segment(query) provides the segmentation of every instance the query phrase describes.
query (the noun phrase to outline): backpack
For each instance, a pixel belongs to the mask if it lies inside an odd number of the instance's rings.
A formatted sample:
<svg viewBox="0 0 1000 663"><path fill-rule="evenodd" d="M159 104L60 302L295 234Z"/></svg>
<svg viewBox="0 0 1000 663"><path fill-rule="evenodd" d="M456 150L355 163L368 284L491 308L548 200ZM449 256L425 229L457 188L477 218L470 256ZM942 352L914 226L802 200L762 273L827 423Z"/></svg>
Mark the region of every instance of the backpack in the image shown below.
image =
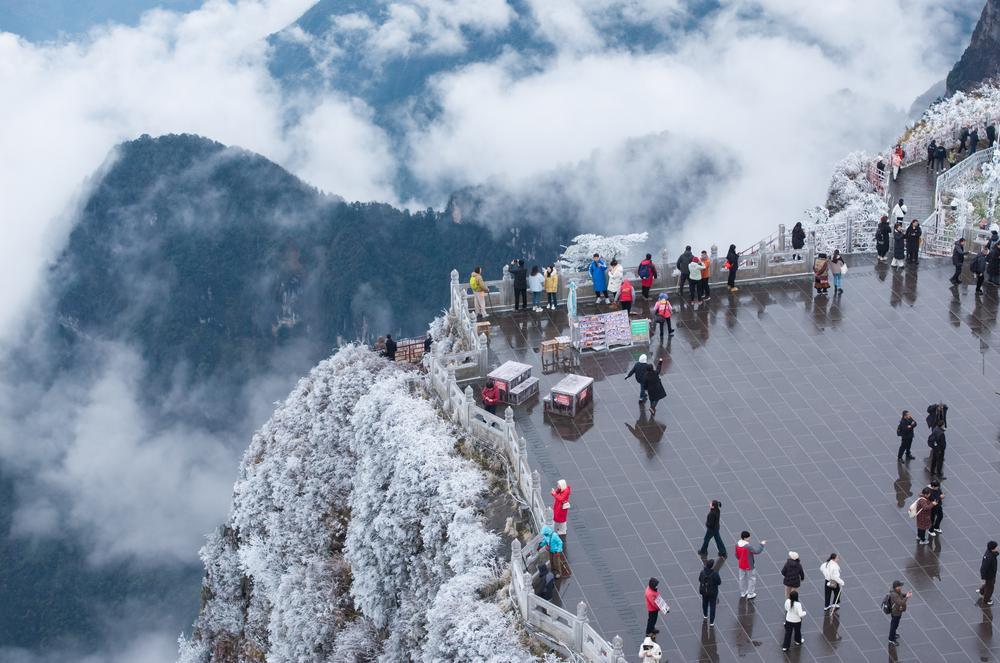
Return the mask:
<svg viewBox="0 0 1000 663"><path fill-rule="evenodd" d="M637 272L638 276L642 279L647 279L650 275L649 263L643 263L639 265Z"/></svg>
<svg viewBox="0 0 1000 663"><path fill-rule="evenodd" d="M704 571L700 574L699 581L699 594L702 596L710 596L714 587L713 579L711 573L705 573Z"/></svg>
<svg viewBox="0 0 1000 663"><path fill-rule="evenodd" d="M470 290L477 293L478 289L476 283L476 274L474 273L470 275L469 284Z"/></svg>
<svg viewBox="0 0 1000 663"><path fill-rule="evenodd" d="M892 606L891 595L887 594L884 598L881 604L881 608L884 614L891 615L892 610Z"/></svg>
<svg viewBox="0 0 1000 663"><path fill-rule="evenodd" d="M919 497L911 502L907 509L907 513L910 518L915 518L918 513L918 506Z"/></svg>

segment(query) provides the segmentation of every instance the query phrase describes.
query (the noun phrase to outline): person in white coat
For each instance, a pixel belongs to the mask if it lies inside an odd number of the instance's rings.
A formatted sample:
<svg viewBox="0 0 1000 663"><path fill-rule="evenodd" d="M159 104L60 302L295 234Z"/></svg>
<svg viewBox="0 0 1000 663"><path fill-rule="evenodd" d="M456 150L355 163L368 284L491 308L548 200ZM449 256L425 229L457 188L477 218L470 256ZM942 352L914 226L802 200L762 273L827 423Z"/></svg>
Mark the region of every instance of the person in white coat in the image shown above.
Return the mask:
<svg viewBox="0 0 1000 663"><path fill-rule="evenodd" d="M838 609L840 606L841 593L844 582L841 576L839 557L836 553L831 553L827 561L820 565L820 570L825 580L824 589L824 611Z"/></svg>
<svg viewBox="0 0 1000 663"><path fill-rule="evenodd" d="M608 281L607 286L608 291L611 301L616 301L617 295L620 289L624 279L624 270L622 266L616 259L612 259L607 274Z"/></svg>
<svg viewBox="0 0 1000 663"><path fill-rule="evenodd" d="M904 198L899 198L898 202L894 207L892 211L892 215L896 222L903 222L907 213L907 207L904 202Z"/></svg>
<svg viewBox="0 0 1000 663"><path fill-rule="evenodd" d="M640 663L660 663L662 656L661 648L651 637L647 636L640 647L639 654Z"/></svg>
<svg viewBox="0 0 1000 663"><path fill-rule="evenodd" d="M785 633L782 647L782 651L788 651L794 633L796 645L802 645L801 626L802 618L807 614L799 600L799 596L797 591L792 591L789 597L784 603L785 617Z"/></svg>

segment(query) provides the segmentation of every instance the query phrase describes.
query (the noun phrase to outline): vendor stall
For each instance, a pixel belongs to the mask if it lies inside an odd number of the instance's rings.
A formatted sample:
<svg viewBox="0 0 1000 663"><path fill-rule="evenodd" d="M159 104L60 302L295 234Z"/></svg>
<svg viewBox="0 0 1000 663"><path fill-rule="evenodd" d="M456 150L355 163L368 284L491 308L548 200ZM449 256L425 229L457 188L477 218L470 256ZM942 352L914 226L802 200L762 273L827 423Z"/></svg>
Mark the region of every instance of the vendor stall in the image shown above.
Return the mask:
<svg viewBox="0 0 1000 663"><path fill-rule="evenodd" d="M508 361L487 375L498 387L500 401L511 404L518 404L538 392L538 378L531 378L531 365L512 361ZM523 384L528 384L525 388L518 390L516 388Z"/></svg>
<svg viewBox="0 0 1000 663"><path fill-rule="evenodd" d="M559 414L574 417L583 409L590 405L593 401L593 388L594 378L573 374L569 374L552 387L549 394L544 400L544 411L553 414Z"/></svg>

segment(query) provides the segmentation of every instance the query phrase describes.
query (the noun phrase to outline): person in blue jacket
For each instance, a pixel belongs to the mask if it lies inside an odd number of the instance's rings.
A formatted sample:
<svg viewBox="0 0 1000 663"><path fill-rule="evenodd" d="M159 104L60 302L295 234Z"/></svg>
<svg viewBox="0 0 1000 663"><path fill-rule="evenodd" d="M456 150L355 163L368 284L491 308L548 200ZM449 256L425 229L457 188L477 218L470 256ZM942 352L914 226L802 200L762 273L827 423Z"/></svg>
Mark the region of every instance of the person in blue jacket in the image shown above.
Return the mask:
<svg viewBox="0 0 1000 663"><path fill-rule="evenodd" d="M568 564L565 559L563 542L557 533L549 526L545 524L540 531L541 537L538 544L538 549L548 548L551 569L557 578L564 577L571 575Z"/></svg>
<svg viewBox="0 0 1000 663"><path fill-rule="evenodd" d="M607 275L607 263L600 257L599 253L595 253L588 270L593 283L593 287L596 299L596 303L609 303L609 300L607 288L608 284Z"/></svg>

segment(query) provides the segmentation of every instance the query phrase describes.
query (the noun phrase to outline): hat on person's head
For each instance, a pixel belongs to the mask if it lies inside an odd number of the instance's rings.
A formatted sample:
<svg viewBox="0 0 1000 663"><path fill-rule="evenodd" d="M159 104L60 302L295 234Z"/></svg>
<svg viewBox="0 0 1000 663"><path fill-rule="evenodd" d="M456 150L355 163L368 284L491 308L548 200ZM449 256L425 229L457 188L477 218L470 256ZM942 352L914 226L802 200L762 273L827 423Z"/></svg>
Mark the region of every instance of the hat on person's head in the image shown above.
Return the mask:
<svg viewBox="0 0 1000 663"><path fill-rule="evenodd" d="M791 551L788 554L788 558L792 560L798 560L799 556L797 552Z"/></svg>
<svg viewBox="0 0 1000 663"><path fill-rule="evenodd" d="M648 358L646 354L641 354L638 361L641 363L646 363Z"/></svg>
<svg viewBox="0 0 1000 663"><path fill-rule="evenodd" d="M567 482L563 479L560 479L557 481L557 485L560 490L565 490L567 486Z"/></svg>
<svg viewBox="0 0 1000 663"><path fill-rule="evenodd" d="M660 293L659 298L661 300L666 300L669 298L667 293Z"/></svg>

